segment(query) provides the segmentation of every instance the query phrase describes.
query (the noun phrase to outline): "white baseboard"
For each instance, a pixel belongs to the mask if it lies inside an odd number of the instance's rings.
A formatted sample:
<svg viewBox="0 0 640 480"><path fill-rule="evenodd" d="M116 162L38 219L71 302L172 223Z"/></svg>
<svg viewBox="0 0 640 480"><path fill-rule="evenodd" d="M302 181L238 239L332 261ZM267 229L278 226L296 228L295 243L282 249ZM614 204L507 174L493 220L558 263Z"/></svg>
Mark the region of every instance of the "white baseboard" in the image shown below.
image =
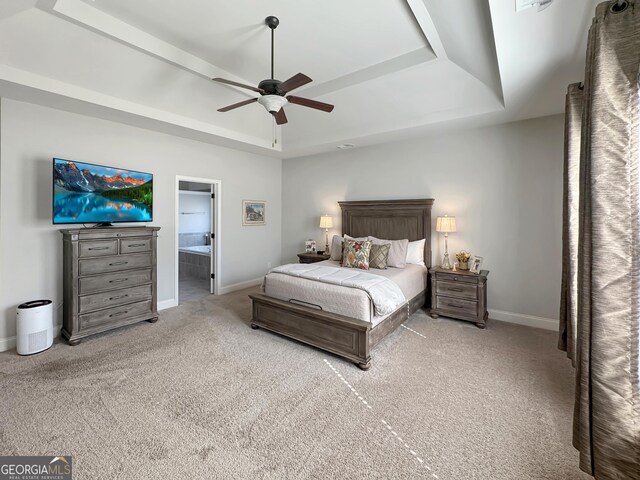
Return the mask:
<svg viewBox="0 0 640 480"><path fill-rule="evenodd" d="M254 279L223 287L220 288L219 294L222 295L230 293L236 291L245 289L251 287L261 285L264 277L260 277Z"/></svg>
<svg viewBox="0 0 640 480"><path fill-rule="evenodd" d="M174 298L168 300L160 301L157 303L157 307L158 311L163 310L170 308L175 307L179 304L178 303Z"/></svg>
<svg viewBox="0 0 640 480"><path fill-rule="evenodd" d="M3 352L12 349L16 347L16 337L14 336L12 337L4 338L0 339L0 352Z"/></svg>
<svg viewBox="0 0 640 480"><path fill-rule="evenodd" d="M556 319L552 319L516 313L496 310L489 310L489 319L521 325L549 330L557 331L559 327L559 321Z"/></svg>

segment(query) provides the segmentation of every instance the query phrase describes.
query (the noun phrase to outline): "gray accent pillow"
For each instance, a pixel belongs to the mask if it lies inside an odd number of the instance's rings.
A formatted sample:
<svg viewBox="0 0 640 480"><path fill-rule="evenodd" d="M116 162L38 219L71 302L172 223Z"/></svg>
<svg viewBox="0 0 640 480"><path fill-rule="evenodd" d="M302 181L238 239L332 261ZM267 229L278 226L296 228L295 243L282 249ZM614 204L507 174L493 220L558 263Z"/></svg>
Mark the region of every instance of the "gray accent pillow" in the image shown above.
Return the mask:
<svg viewBox="0 0 640 480"><path fill-rule="evenodd" d="M369 267L379 269L385 269L387 268L389 252L391 247L390 243L382 245L372 244L370 252L369 261Z"/></svg>
<svg viewBox="0 0 640 480"><path fill-rule="evenodd" d="M373 237L368 238L376 245L390 244L390 249L388 257L388 267L403 268L406 266L406 259L408 247L409 239L395 240L386 240Z"/></svg>
<svg viewBox="0 0 640 480"><path fill-rule="evenodd" d="M342 237L338 235L334 235L332 238L330 254L330 259L336 261L341 261L342 259L343 241Z"/></svg>

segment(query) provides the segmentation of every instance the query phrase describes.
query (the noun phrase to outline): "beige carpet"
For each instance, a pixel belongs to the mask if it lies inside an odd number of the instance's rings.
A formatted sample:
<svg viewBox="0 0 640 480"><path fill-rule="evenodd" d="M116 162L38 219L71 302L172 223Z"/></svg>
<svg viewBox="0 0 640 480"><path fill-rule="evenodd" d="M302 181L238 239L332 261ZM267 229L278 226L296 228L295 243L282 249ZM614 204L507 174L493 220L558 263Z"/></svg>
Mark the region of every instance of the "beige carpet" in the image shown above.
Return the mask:
<svg viewBox="0 0 640 480"><path fill-rule="evenodd" d="M449 480L472 479L589 479L577 469L577 454L571 446L572 371L563 353L555 349L555 333L495 322L482 331L470 324L441 318L435 321L421 311L390 336L374 352L372 369L366 373L338 358L268 332L249 329L250 307L247 290L218 298L212 297L162 312L158 324L143 323L84 341L75 348L58 342L49 352L21 358L11 351L0 355L0 455L72 454L76 479L225 479L416 478Z"/></svg>

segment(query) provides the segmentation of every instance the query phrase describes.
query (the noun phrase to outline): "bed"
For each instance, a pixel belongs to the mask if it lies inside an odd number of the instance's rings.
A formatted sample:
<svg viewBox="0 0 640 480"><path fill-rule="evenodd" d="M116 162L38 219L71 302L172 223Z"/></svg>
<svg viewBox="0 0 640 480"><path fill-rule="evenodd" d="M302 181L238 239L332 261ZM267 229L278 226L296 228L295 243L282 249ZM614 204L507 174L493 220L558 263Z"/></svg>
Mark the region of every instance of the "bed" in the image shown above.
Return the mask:
<svg viewBox="0 0 640 480"><path fill-rule="evenodd" d="M398 327L413 313L430 299L427 275L424 283L406 304L382 318L376 319L372 314L370 319L358 318L339 313L333 313L307 304L275 297L263 293L250 295L253 305L251 328L263 328L333 353L351 361L364 371L371 367L371 350L384 338ZM431 268L431 211L433 199L408 200L350 201L338 202L342 211L342 233L354 237L372 236L390 240L407 239L411 241L426 239L424 255L426 269ZM344 292L349 295L354 293Z"/></svg>

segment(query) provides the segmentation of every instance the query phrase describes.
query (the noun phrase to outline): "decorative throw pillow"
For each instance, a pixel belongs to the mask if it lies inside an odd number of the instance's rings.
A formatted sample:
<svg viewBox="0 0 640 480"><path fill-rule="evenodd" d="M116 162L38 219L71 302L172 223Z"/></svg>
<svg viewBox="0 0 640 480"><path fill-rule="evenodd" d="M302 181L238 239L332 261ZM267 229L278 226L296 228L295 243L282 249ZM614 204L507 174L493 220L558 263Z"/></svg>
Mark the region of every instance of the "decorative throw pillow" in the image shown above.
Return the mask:
<svg viewBox="0 0 640 480"><path fill-rule="evenodd" d="M391 246L388 257L388 267L404 268L406 264L406 260L408 244L408 239L398 240L386 240L373 237L369 237L373 244L383 245L386 244L390 244Z"/></svg>
<svg viewBox="0 0 640 480"><path fill-rule="evenodd" d="M368 270L369 268L369 259L372 242L368 241L345 240L344 245L343 256L342 263L343 267L352 268L358 268Z"/></svg>
<svg viewBox="0 0 640 480"><path fill-rule="evenodd" d="M346 234L344 234L344 240L349 240L364 241L369 240L369 237L352 237Z"/></svg>
<svg viewBox="0 0 640 480"><path fill-rule="evenodd" d="M424 255L425 239L409 242L407 251L406 262L408 264L415 264L425 266L424 259Z"/></svg>
<svg viewBox="0 0 640 480"><path fill-rule="evenodd" d="M338 235L334 235L332 238L331 247L331 254L330 259L336 261L341 261L342 259L343 241L342 237Z"/></svg>
<svg viewBox="0 0 640 480"><path fill-rule="evenodd" d="M369 267L379 269L386 269L387 267L389 251L390 251L391 245L389 244L380 245L372 244L370 254L369 263Z"/></svg>

